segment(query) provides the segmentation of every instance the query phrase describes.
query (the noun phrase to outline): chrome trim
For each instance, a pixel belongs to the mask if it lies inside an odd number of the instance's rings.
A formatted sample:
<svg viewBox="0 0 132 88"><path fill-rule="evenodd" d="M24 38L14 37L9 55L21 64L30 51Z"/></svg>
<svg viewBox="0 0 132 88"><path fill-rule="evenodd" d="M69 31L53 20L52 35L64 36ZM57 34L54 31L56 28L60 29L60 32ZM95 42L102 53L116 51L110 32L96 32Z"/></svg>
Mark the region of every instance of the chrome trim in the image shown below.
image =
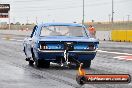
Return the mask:
<svg viewBox="0 0 132 88"><path fill-rule="evenodd" d="M39 52L52 53L64 53L64 50L42 50L38 49ZM98 51L96 50L92 51L68 51L68 53L74 53L85 54L89 53L87 54L92 53L96 53Z"/></svg>
<svg viewBox="0 0 132 88"><path fill-rule="evenodd" d="M70 54L70 52L77 53L96 53L98 51L95 50L93 51L68 51Z"/></svg>
<svg viewBox="0 0 132 88"><path fill-rule="evenodd" d="M63 50L42 50L38 49L38 51L48 53L63 53L65 51Z"/></svg>

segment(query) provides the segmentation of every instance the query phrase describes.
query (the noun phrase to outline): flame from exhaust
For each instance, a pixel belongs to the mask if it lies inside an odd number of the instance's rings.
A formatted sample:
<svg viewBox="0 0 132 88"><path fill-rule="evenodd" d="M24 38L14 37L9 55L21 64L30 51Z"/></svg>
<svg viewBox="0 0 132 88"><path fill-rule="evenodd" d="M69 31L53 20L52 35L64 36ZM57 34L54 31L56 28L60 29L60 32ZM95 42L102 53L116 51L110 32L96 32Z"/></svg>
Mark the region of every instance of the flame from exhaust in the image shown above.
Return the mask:
<svg viewBox="0 0 132 88"><path fill-rule="evenodd" d="M81 63L79 67L78 72L79 74L77 75L81 76L85 76L86 75L86 71L83 69L82 68L83 63Z"/></svg>

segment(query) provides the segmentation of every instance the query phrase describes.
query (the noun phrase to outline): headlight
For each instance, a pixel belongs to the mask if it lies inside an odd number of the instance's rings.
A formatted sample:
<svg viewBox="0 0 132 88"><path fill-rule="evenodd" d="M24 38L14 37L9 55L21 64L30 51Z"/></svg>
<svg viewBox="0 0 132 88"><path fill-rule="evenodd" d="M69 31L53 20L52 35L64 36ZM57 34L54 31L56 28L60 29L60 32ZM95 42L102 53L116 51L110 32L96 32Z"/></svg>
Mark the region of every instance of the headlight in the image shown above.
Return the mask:
<svg viewBox="0 0 132 88"><path fill-rule="evenodd" d="M40 50L44 50L49 48L48 47L46 44L40 44Z"/></svg>

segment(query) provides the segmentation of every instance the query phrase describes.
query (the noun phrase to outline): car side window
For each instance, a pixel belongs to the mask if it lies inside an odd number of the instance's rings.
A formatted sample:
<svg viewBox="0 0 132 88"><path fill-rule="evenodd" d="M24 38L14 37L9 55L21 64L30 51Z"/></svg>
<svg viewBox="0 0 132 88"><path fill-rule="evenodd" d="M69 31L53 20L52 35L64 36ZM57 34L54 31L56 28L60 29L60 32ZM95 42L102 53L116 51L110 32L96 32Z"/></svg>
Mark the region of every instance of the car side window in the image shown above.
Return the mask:
<svg viewBox="0 0 132 88"><path fill-rule="evenodd" d="M32 32L30 37L32 38L35 34L35 32L38 26L36 25L35 25Z"/></svg>

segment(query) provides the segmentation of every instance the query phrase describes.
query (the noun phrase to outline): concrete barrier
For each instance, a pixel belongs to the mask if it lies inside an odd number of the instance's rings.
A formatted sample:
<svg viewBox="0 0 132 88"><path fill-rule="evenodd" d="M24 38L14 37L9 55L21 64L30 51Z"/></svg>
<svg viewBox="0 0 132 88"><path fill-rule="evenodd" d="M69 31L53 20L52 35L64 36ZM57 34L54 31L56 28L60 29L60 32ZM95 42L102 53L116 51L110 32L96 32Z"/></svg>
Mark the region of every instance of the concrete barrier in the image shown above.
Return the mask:
<svg viewBox="0 0 132 88"><path fill-rule="evenodd" d="M111 31L97 31L96 34L96 38L100 40L108 41L111 40Z"/></svg>
<svg viewBox="0 0 132 88"><path fill-rule="evenodd" d="M132 42L132 30L127 30L127 40L128 42Z"/></svg>
<svg viewBox="0 0 132 88"><path fill-rule="evenodd" d="M132 30L112 30L111 33L111 40L113 41L117 41L126 42L124 41L128 42L132 42Z"/></svg>

